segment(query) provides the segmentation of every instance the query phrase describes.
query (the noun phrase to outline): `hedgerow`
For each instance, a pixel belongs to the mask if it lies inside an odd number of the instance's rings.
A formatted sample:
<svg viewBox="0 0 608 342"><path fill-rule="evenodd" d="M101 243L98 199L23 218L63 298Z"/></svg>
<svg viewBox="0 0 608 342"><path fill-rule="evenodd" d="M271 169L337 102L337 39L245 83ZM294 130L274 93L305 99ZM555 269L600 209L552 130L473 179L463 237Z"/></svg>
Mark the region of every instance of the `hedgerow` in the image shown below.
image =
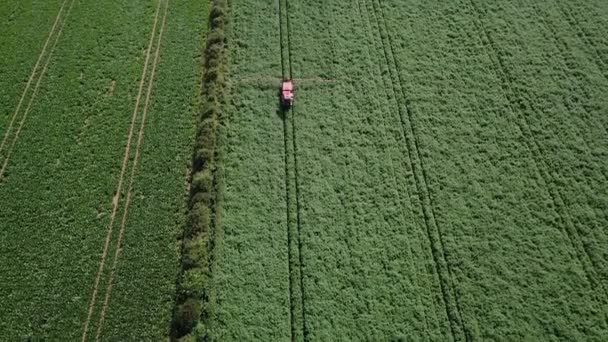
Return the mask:
<svg viewBox="0 0 608 342"><path fill-rule="evenodd" d="M182 272L179 282L171 330L171 340L195 340L206 339L207 333L206 323L210 313L208 286L210 278L215 230L217 223L218 183L218 129L221 121L224 98L226 63L225 54L226 40L225 27L228 5L226 0L213 0L211 5L208 23L208 33L204 55L204 67L201 91L201 104L192 163L192 173L190 181L190 195L188 207L188 215L182 243Z"/></svg>

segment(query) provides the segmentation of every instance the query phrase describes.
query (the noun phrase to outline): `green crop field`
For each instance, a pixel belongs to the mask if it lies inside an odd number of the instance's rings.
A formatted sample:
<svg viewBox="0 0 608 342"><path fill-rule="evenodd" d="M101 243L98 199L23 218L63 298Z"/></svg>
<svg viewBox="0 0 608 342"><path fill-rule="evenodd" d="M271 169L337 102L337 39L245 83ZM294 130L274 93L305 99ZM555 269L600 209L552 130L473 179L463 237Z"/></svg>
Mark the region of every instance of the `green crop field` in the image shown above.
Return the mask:
<svg viewBox="0 0 608 342"><path fill-rule="evenodd" d="M201 70L201 55L208 5L205 1L91 1L87 0L45 1L6 0L0 4L0 102L0 137L8 137L0 150L3 165L0 189L0 341L32 340L67 341L83 339L94 340L98 334L103 340L159 340L167 335L179 266L179 239L184 223L187 172L189 167ZM123 166L131 122L135 117L129 154ZM123 167L121 192L115 197ZM133 117L138 96L140 104ZM16 110L23 93L23 104Z"/></svg>
<svg viewBox="0 0 608 342"><path fill-rule="evenodd" d="M0 3L0 216L0 340L344 341L604 341L608 330L608 2L563 0L530 1L516 0L271 0L109 0L6 0ZM293 79L296 91L293 105L282 105L279 94L282 79Z"/></svg>

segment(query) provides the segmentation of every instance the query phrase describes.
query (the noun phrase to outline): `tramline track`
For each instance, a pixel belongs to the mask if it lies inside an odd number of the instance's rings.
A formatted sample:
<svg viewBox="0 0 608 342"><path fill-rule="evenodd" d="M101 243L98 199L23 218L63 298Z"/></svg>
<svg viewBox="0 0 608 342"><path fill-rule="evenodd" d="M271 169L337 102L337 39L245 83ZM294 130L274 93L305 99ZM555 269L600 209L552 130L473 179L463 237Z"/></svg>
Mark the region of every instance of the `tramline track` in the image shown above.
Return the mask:
<svg viewBox="0 0 608 342"><path fill-rule="evenodd" d="M7 128L0 144L0 155L2 155L2 160L0 168L0 180L5 176L5 172L22 131L38 94L42 80L43 80L62 34L68 18L72 10L75 0L70 0L68 6L68 0L64 0L61 6L34 67ZM25 110L21 111L22 106L27 97L28 99ZM50 45L50 51L46 52Z"/></svg>
<svg viewBox="0 0 608 342"><path fill-rule="evenodd" d="M285 158L285 180L287 207L287 228L289 284L290 324L290 334L292 340L307 340L307 330L304 297L304 289L302 269L303 265L301 231L301 221L300 188L298 170L296 125L295 120L295 108L294 104L285 105L281 102L280 115L283 121L284 148ZM279 39L281 55L282 80L293 80L294 75L293 70L291 40L291 29L288 0L279 0Z"/></svg>

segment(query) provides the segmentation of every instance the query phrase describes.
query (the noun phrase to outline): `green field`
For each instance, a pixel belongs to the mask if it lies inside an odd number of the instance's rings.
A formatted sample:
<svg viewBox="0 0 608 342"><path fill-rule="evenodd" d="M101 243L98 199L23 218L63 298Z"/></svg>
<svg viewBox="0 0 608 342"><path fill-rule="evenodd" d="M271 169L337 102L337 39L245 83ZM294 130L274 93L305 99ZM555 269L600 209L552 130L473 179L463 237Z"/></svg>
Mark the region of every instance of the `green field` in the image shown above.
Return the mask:
<svg viewBox="0 0 608 342"><path fill-rule="evenodd" d="M0 340L81 340L354 341L420 340L429 341L603 341L608 335L608 76L608 3L604 1L439 0L282 0L26 1L8 0L0 4L0 157ZM281 78L293 78L297 89L293 107L280 107L278 94Z"/></svg>
<svg viewBox="0 0 608 342"><path fill-rule="evenodd" d="M216 244L213 288L216 311L209 323L211 336L217 339L384 340L395 338L438 340L601 339L607 332L606 252L607 200L606 101L601 94L607 89L605 24L606 6L599 1L581 5L565 1L531 5L523 2L485 1L438 2L358 0L345 5L336 1L285 1L269 3L232 0L228 119L224 130L225 190L221 204L222 237ZM263 83L266 76L280 77L283 62L283 75L296 78L297 100L284 126L276 112L276 92Z"/></svg>
<svg viewBox="0 0 608 342"><path fill-rule="evenodd" d="M71 341L82 337L108 229L131 121L157 6L160 11L147 71L116 216L88 327L87 340L94 340L98 330L104 340L158 340L167 335L179 266L179 237L183 228L186 194L186 177L189 167L201 68L200 54L208 7L205 1L171 1L167 13L143 136L132 186L132 198L125 224L102 329L98 329L102 308L106 295L125 206L146 94L167 1L74 1L69 13L70 0L61 14L57 28L63 27L62 35L53 34L41 64L48 63L48 69L42 77L37 73L11 131L6 145L0 152L4 163L10 146L14 145L0 185L0 272L1 276L0 339L8 341L27 340ZM4 135L62 3L58 1L11 1L0 4L2 28L1 84L0 133ZM40 86L17 139L15 133L38 78ZM19 42L11 32L19 32L25 38Z"/></svg>

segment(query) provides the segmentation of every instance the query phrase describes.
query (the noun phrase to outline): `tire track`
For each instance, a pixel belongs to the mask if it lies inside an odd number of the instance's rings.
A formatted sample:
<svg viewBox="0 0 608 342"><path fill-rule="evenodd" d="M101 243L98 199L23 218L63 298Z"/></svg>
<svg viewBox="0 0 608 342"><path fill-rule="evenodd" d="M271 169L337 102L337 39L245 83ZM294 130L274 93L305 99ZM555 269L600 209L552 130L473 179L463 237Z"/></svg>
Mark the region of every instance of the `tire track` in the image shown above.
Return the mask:
<svg viewBox="0 0 608 342"><path fill-rule="evenodd" d="M559 219L561 227L568 239L574 251L575 256L582 267L590 284L594 287L602 288L604 296L608 295L605 284L599 279L591 257L580 237L578 229L575 225L561 194L554 178L548 170L548 165L543 157L545 153L534 136L527 118L521 111L517 111L515 108L529 109L538 115L542 113L522 96L513 90L513 77L498 52L496 44L483 23L481 11L473 0L468 0L470 7L477 16L474 24L478 31L482 43L486 48L489 57L493 64L509 105L509 109L515 117L515 122L522 134L526 146L529 152L533 157L532 159L537 175L544 183L553 205L554 210Z"/></svg>
<svg viewBox="0 0 608 342"><path fill-rule="evenodd" d="M308 341L309 331L308 333L304 295L303 262L301 232L301 196L298 171L297 144L297 133L295 119L296 115L295 104L292 104L291 108L284 111L284 135L287 136L289 113L291 113L291 146L295 183L294 181L296 211L295 215L296 227L295 235L297 248L298 270L298 285L300 294L299 303L301 309L301 313L290 312L290 322L293 324L291 328L292 340L296 340L295 315L299 314L302 324L303 341ZM289 0L279 0L281 62L283 73L283 78L293 79L293 72L291 34L291 27L289 11ZM293 248L290 248L289 257L290 269L293 262ZM284 60L285 56L285 52L284 39L286 35L287 41L287 61ZM294 288L291 271L290 273L290 292ZM290 306L293 310L296 306L291 296ZM285 159L289 159L287 146L285 146ZM283 32L283 22L285 22L286 32ZM293 247L292 239L287 242ZM288 172L287 165L286 166L286 172ZM292 238L291 234L287 238Z"/></svg>
<svg viewBox="0 0 608 342"><path fill-rule="evenodd" d="M305 296L303 274L303 265L304 263L302 254L301 225L301 201L300 203L301 196L298 169L298 163L297 152L298 154L297 144L295 116L295 105L292 105L292 114L293 114L291 122L292 135L293 155L294 164L296 199L296 231L299 265L299 285L300 289L302 310L301 315L302 323L303 327L304 341L308 341L309 332L307 327L306 312L306 307L304 298Z"/></svg>
<svg viewBox="0 0 608 342"><path fill-rule="evenodd" d="M289 291L289 311L290 333L290 340L295 342L297 333L295 318L296 304L294 301L294 282L293 278L294 270L293 270L295 263L292 230L293 225L292 220L292 209L291 174L289 167L291 163L289 156L288 122L288 110L281 108L279 110L283 124L284 156L286 204L287 240L288 264ZM287 71L285 67L283 23L283 0L278 0L278 17L280 54L281 64L281 75L284 80L286 77Z"/></svg>
<svg viewBox="0 0 608 342"><path fill-rule="evenodd" d="M414 209L415 204L412 200L412 195L408 187L408 177L399 177L398 169L408 170L407 164L411 163L394 155L407 156L407 146L403 139L401 128L394 130L387 126L387 120L390 120L392 113L399 113L399 104L396 94L390 95L387 89L392 86L386 77L380 77L382 83L374 88L376 98L382 99L381 92L387 102L393 104L388 111L382 110L380 124L383 139L387 146L394 148L389 153L390 178L394 184L396 190L396 197L400 215L403 220L419 215ZM376 27L372 22L370 12L374 9L370 9L368 1L357 0L356 9L359 21L364 27L365 37L366 55L369 65L377 67L370 74L375 75L390 74L389 65L383 52L385 46L379 47L378 42L382 45L379 26L376 20ZM436 326L440 324L437 315L437 303L432 299L433 306L428 313L419 292L415 292L415 304L424 309L415 310L423 317L422 323L427 333L439 327L431 327L431 320ZM413 256L415 252L408 235L406 242L406 251L408 262L409 272L414 275L412 282L417 288L424 288L424 277L420 275L420 269ZM409 202L409 212L405 208L405 202ZM415 229L422 228L415 224ZM402 191L406 193L402 197ZM432 338L428 334L426 338ZM406 230L405 234L410 234Z"/></svg>
<svg viewBox="0 0 608 342"><path fill-rule="evenodd" d="M396 100L399 104L400 120L404 139L407 143L407 148L412 171L414 175L416 189L422 208L427 235L430 241L435 269L438 275L441 290L453 340L460 340L463 334L466 341L470 340L462 316L462 310L454 288L454 282L452 272L448 259L442 234L435 217L433 200L429 192L428 177L425 170L423 161L420 156L419 142L414 123L411 105L405 94L403 82L399 73L399 66L394 53L392 38L385 18L383 6L381 0L371 0L372 6L372 15L377 24L385 58L389 71L391 88ZM381 37L386 37L386 40Z"/></svg>
<svg viewBox="0 0 608 342"><path fill-rule="evenodd" d="M13 152L17 141L23 128L39 89L41 83L46 73L56 47L64 28L72 8L74 4L75 0L71 0L70 5L62 21L59 29L42 70L37 80L31 97L26 108L13 138L8 149L0 171L0 182L3 177ZM5 134L2 147L3 147L11 129L16 115L14 115L10 125ZM19 109L22 103L21 99L18 106ZM59 15L56 19L60 19ZM28 86L30 83L28 80ZM45 47L46 49L46 42Z"/></svg>
<svg viewBox="0 0 608 342"><path fill-rule="evenodd" d="M278 7L279 13L278 13L279 35L279 41L281 56L281 67L282 77L285 78L286 74L285 62L284 53L284 44L283 23L283 19L282 21L283 13L283 1L285 0L278 0Z"/></svg>
<svg viewBox="0 0 608 342"><path fill-rule="evenodd" d="M559 8L569 25L576 31L576 35L585 46L592 50L591 53L588 52L590 59L595 63L603 77L608 81L608 76L607 72L606 63L602 57L602 55L598 49L592 41L585 29L581 26L579 21L574 16L571 11L567 11L560 2L561 1L556 1L556 7Z"/></svg>
<svg viewBox="0 0 608 342"><path fill-rule="evenodd" d="M113 230L113 227L117 212L121 194L124 176L129 158L134 128L137 117L138 110L145 81L152 47L156 33L156 29L159 17L161 2L163 0L158 0L155 16L146 53L145 64L141 76L138 91L132 116L126 145L121 168L118 184L112 202L112 209L110 221L108 227L105 241L98 269L95 277L92 294L89 301L87 317L84 324L83 329L82 342L86 341L87 333L97 296L100 279L103 272Z"/></svg>
<svg viewBox="0 0 608 342"><path fill-rule="evenodd" d="M366 1L363 0L363 6L360 0L357 0L357 9L361 23L365 26L364 30L367 34L367 57L370 64L377 66L377 75L389 74L389 67L386 60L382 61L382 53L378 53L383 49L378 49L377 42L381 40L379 28L373 27ZM402 218L406 219L410 216L406 213L404 202L409 200L410 209L409 214L414 217L418 214L413 211L414 202L412 202L412 196L408 188L408 181L405 179L403 185L406 196L401 197L401 192L397 190L397 196ZM409 261L408 264L415 277L414 283L417 287L422 288L423 278L420 273L414 258L415 253L408 238L407 253ZM425 308L421 311L424 318L424 324L427 332L435 329L430 326L429 320L433 320L435 324L439 324L436 309L432 310L430 315ZM395 95L391 97L388 91L390 87L385 77L380 76L382 83L381 87L388 104L393 101L398 113L399 104ZM403 141L403 137L400 133L398 137L393 134L393 140L385 140L388 146L397 145L407 149L407 144ZM391 154L390 164L393 182L397 188L400 186L398 179L404 177L398 177L396 171L395 163ZM384 132L388 133L389 129L386 122L390 119L390 112L383 111L382 124ZM425 307L419 293L416 294L417 304L423 308ZM407 152L397 148L395 153L406 156ZM397 160L398 167L404 167L407 171L407 166L402 164L404 161ZM370 35L375 29L379 36ZM380 91L376 94L380 95Z"/></svg>
<svg viewBox="0 0 608 342"><path fill-rule="evenodd" d="M285 15L287 31L287 39L288 47L287 47L289 66L289 79L293 78L294 73L293 72L292 53L291 55L292 48L291 43L291 28L289 12L289 0L284 0L285 2Z"/></svg>
<svg viewBox="0 0 608 342"><path fill-rule="evenodd" d="M591 40L591 39L579 22L572 13L572 11L567 11L559 1L556 1L555 7L557 7L565 20L572 29L576 31L575 34L584 47L593 51L585 51L588 56L590 61L595 64L599 71L606 81L608 81L608 75L606 65L606 63L602 57L602 55L595 45ZM603 122L600 122L605 133L608 135L608 130ZM587 90L585 88L584 93L587 98L591 97ZM555 37L556 37L554 28L552 30Z"/></svg>
<svg viewBox="0 0 608 342"><path fill-rule="evenodd" d="M309 341L309 334L306 314L305 291L303 276L304 259L303 258L303 246L301 236L301 195L299 179L298 151L297 142L296 117L295 103L291 107L292 117L291 123L292 135L293 154L294 166L296 198L296 231L298 251L299 267L299 285L301 298L300 298L302 309L301 315L303 336L304 341ZM285 0L286 2L287 33L288 39L288 48L290 79L293 77L293 68L291 50L291 29L289 13L289 1Z"/></svg>
<svg viewBox="0 0 608 342"><path fill-rule="evenodd" d="M22 105L28 91L39 67L48 46L54 33L59 22L64 8L68 1L69 0L64 0L55 19L51 29L43 46L43 48L39 55L34 67L28 80L25 88L18 102L18 104L12 117L9 125L6 131L1 144L0 145L0 152L2 151L7 141L19 111ZM49 54L49 59L51 57Z"/></svg>
<svg viewBox="0 0 608 342"><path fill-rule="evenodd" d="M108 306L118 261L120 254L122 241L124 237L124 233L133 191L133 186L136 173L140 150L143 140L147 115L153 88L154 81L159 59L163 34L166 26L166 20L171 0L167 0L165 6L161 28L158 37L152 69L148 85L138 136L137 144L135 150L135 154L129 181L129 185L119 233L114 255L111 271L101 312L95 340L99 341Z"/></svg>
<svg viewBox="0 0 608 342"><path fill-rule="evenodd" d="M296 316L301 304L295 301L296 295L294 292L300 290L295 288L297 281L293 279L296 272L293 268L297 268L296 261L299 257L297 254L297 247L294 243L295 238L293 233L294 219L292 213L292 200L293 194L291 190L292 186L291 182L293 173L290 170L291 161L290 160L290 140L288 136L289 128L287 115L283 112L283 127L284 149L285 175L286 199L287 238L288 260L289 286L289 300L290 308L289 312L290 328L290 341L297 341L299 336L297 328Z"/></svg>
<svg viewBox="0 0 608 342"><path fill-rule="evenodd" d="M539 20L550 34L555 46L556 46L560 56L563 61L562 69L564 77L574 79L576 80L575 86L582 94L587 102L592 100L592 96L585 85L590 84L587 75L581 72L577 72L576 60L571 51L572 49L569 45L558 33L555 23L550 19L549 14L539 8L537 3L531 3L531 4L538 16ZM591 119L593 110L586 102L582 102L580 106L584 111L588 119ZM590 146L584 135L580 135L585 144L587 154L589 154ZM599 124L606 135L608 135L608 131L603 122L600 121ZM601 173L605 181L608 181L608 179L604 173Z"/></svg>
<svg viewBox="0 0 608 342"><path fill-rule="evenodd" d="M550 17L550 13L539 8L537 4L533 3L531 5L535 11L546 30L550 33L551 39L556 47L562 60L562 74L565 78L574 80L572 83L581 94L581 98L586 101L580 101L580 108L584 110L585 119L593 121L597 123L596 127L600 127L604 134L608 136L608 131L602 121L598 120L594 120L593 112L597 112L587 103L592 102L593 97L590 93L587 85L591 83L586 73L582 72L576 58L572 52L572 48L559 33L554 21ZM588 157L593 158L591 151L593 150L592 145L586 135L580 131L576 133L584 143L585 153ZM592 263L596 269L602 269L601 261L598 262L595 258L591 258ZM596 173L600 175L604 182L608 181L606 174L600 170ZM586 184L593 189L594 184L585 176ZM594 223L593 225L596 230L600 232L604 228ZM565 103L567 110L572 110L573 105ZM605 278L605 272L600 270L601 278ZM604 212L604 218L608 218L607 214ZM576 220L580 225L580 220ZM572 170L572 168L567 169Z"/></svg>

